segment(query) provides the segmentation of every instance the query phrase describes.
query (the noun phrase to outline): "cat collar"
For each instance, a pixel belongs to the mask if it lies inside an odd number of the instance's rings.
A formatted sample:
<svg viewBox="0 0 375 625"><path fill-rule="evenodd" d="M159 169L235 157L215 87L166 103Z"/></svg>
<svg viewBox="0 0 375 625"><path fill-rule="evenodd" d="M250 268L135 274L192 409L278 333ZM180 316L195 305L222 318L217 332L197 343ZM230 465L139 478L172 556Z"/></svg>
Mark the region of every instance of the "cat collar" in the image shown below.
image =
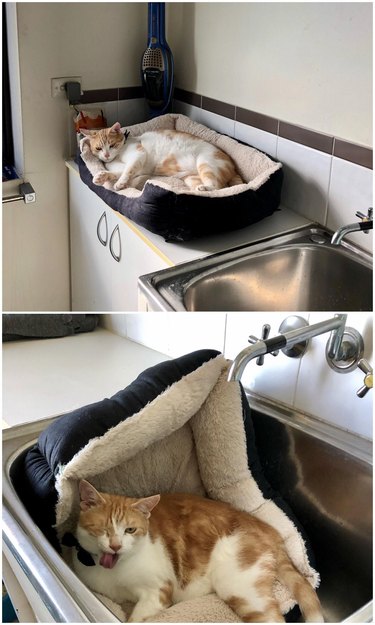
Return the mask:
<svg viewBox="0 0 375 625"><path fill-rule="evenodd" d="M77 551L77 557L80 562L86 566L95 566L95 562L91 554L82 547L76 538L72 533L68 532L63 536L62 540L62 544L69 547L75 547Z"/></svg>

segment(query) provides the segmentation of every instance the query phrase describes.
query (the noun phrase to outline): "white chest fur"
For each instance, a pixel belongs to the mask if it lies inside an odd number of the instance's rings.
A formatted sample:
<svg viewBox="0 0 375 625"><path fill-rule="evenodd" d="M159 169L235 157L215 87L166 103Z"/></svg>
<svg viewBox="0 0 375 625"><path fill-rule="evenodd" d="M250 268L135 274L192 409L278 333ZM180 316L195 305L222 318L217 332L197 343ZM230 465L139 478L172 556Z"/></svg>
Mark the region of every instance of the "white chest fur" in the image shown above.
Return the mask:
<svg viewBox="0 0 375 625"><path fill-rule="evenodd" d="M80 579L90 588L107 596L118 603L128 600L134 602L138 601L144 589L162 587L169 579L175 586L176 580L173 568L162 542L158 540L152 543L147 534L142 541L138 548L128 555L123 554L112 569L105 568L99 564L99 557L94 555L95 566L86 566L79 561L75 552L73 558L73 566Z"/></svg>

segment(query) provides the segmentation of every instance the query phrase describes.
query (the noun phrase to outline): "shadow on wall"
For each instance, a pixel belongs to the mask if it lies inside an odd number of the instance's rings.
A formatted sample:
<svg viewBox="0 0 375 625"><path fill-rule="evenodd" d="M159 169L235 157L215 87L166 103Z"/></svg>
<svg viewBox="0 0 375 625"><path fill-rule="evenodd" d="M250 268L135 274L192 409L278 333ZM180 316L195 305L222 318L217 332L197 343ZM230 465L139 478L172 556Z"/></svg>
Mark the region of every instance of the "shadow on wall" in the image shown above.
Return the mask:
<svg viewBox="0 0 375 625"><path fill-rule="evenodd" d="M182 74L184 70L184 60L188 62L189 91L196 92L197 86L197 71L194 41L195 43L195 8L194 3L187 3L177 4L169 3L167 10L169 13L169 26L167 36L176 63L175 68L175 84L183 89L186 82ZM174 34L183 33L183 37L175 37ZM177 18L176 14L178 5L180 10ZM183 64L179 66L178 59L182 60Z"/></svg>

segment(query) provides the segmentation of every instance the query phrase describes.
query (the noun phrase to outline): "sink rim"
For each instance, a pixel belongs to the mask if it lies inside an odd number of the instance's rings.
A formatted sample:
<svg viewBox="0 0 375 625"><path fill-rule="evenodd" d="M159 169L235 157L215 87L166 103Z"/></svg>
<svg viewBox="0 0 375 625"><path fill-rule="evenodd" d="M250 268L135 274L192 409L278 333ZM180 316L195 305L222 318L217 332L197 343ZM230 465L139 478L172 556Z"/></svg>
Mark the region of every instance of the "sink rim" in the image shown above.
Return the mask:
<svg viewBox="0 0 375 625"><path fill-rule="evenodd" d="M260 253L300 244L309 245L315 249L323 246L333 250L340 255L349 256L351 260L373 271L372 255L352 243L344 241L338 246L331 246L332 232L317 224L311 224L300 227L243 245L180 264L161 270L140 276L138 282L140 290L151 304L155 304L157 310L174 311L188 311L183 301L186 287L190 280L202 277L204 273L213 271L227 263L233 263L245 258L249 258ZM319 235L324 238L325 243L318 243L311 241L310 236Z"/></svg>

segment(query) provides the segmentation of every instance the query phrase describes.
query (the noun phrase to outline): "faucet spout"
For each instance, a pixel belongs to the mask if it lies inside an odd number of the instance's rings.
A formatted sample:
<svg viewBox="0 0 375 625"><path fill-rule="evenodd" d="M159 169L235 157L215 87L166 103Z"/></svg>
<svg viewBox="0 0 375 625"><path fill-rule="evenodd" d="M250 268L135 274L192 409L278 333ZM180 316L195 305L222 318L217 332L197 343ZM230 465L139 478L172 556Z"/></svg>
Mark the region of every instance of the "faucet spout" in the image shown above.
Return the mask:
<svg viewBox="0 0 375 625"><path fill-rule="evenodd" d="M373 210L371 206L368 210L367 215L364 214L357 210L356 216L361 218L361 221L346 225L339 228L333 235L331 241L331 245L339 245L345 236L353 232L362 231L366 233L373 228Z"/></svg>
<svg viewBox="0 0 375 625"><path fill-rule="evenodd" d="M335 359L339 357L347 316L346 314L337 314L333 318L308 326L296 329L266 340L260 340L241 351L234 360L230 368L228 375L228 381L240 380L247 365L251 360L269 353L277 349L282 349L286 347L291 347L297 343L308 340L316 336L329 332L331 332L327 349L332 358Z"/></svg>

